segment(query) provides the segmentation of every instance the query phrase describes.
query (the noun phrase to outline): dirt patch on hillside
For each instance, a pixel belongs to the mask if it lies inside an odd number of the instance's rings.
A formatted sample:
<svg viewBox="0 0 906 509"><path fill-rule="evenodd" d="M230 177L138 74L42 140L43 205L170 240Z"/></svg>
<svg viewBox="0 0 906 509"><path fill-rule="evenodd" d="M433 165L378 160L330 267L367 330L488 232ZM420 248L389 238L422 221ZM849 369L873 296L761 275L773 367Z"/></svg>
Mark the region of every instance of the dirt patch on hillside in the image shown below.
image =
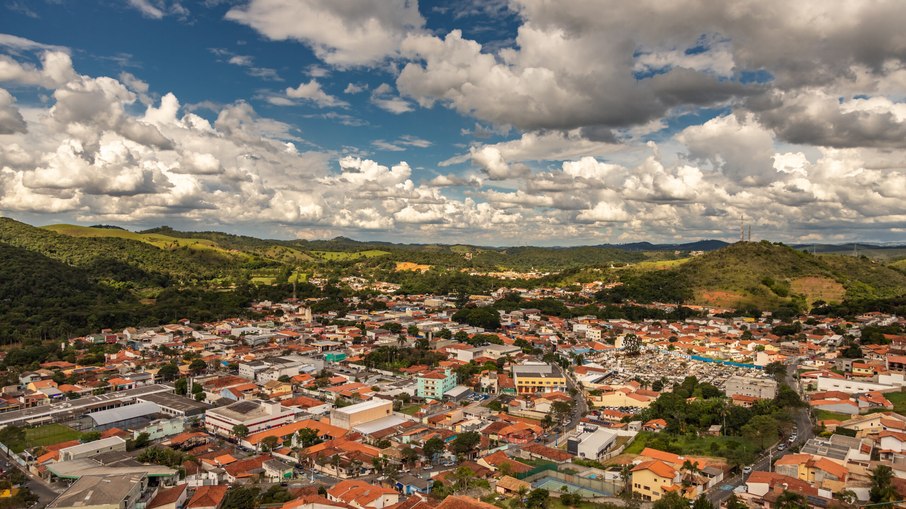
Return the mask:
<svg viewBox="0 0 906 509"><path fill-rule="evenodd" d="M843 285L832 279L824 277L802 277L791 281L791 291L796 294L806 295L806 301L810 304L818 300L822 300L829 303L838 303L842 301L845 295L845 289Z"/></svg>
<svg viewBox="0 0 906 509"><path fill-rule="evenodd" d="M745 300L746 296L737 292L721 290L697 290L695 293L695 299L697 304L716 307L731 308L737 307L739 303Z"/></svg>
<svg viewBox="0 0 906 509"><path fill-rule="evenodd" d="M397 262L396 267L396 271L412 271L425 272L431 269L431 265L418 264L411 262Z"/></svg>

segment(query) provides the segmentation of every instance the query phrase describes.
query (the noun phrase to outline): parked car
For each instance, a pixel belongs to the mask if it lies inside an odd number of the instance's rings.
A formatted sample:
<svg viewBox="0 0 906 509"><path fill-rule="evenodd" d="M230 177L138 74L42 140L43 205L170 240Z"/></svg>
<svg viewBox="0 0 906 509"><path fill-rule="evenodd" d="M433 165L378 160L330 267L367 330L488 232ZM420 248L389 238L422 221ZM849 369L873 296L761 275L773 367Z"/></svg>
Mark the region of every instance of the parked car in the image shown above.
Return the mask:
<svg viewBox="0 0 906 509"><path fill-rule="evenodd" d="M750 466L744 466L742 470L743 475L747 475L751 473L752 471L752 467Z"/></svg>
<svg viewBox="0 0 906 509"><path fill-rule="evenodd" d="M781 444L777 446L777 450L779 451L783 451L785 449L785 445L783 444Z"/></svg>

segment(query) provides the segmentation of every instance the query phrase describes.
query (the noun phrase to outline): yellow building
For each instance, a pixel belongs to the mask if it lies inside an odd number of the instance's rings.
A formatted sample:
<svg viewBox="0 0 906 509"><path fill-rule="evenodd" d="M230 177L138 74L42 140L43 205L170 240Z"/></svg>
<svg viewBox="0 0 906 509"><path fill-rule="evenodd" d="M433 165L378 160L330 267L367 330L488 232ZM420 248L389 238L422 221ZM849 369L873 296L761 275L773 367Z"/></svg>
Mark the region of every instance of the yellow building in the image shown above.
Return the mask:
<svg viewBox="0 0 906 509"><path fill-rule="evenodd" d="M677 471L671 466L666 463L659 460L653 460L641 463L632 469L631 473L632 493L648 501L657 501L668 492L674 490L677 477Z"/></svg>
<svg viewBox="0 0 906 509"><path fill-rule="evenodd" d="M516 387L517 394L565 391L567 388L566 379L559 368L548 364L538 363L528 363L530 364L516 365L512 368L514 382Z"/></svg>

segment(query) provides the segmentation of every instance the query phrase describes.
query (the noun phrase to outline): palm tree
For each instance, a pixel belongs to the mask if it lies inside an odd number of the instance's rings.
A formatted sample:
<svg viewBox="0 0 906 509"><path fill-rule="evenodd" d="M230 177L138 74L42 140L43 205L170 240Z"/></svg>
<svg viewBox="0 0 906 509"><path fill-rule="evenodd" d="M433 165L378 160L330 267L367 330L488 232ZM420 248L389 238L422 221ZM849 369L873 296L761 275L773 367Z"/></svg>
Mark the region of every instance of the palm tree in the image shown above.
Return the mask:
<svg viewBox="0 0 906 509"><path fill-rule="evenodd" d="M693 485L695 480L695 477L699 472L698 464L690 460L686 459L683 463L680 470L686 474L683 477L682 484L687 487Z"/></svg>
<svg viewBox="0 0 906 509"><path fill-rule="evenodd" d="M893 471L890 466L883 465L879 465L871 472L871 486L869 494L871 502L876 503L891 502L897 500L898 496L892 484Z"/></svg>

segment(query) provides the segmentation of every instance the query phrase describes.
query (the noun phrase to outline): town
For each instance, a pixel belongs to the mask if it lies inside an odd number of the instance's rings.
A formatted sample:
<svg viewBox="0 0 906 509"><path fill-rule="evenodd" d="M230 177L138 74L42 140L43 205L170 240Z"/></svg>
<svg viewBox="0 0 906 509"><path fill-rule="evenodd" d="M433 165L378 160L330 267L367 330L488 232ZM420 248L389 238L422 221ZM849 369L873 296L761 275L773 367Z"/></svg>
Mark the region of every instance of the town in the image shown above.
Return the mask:
<svg viewBox="0 0 906 509"><path fill-rule="evenodd" d="M252 311L260 318L197 323L185 320L159 327L108 330L58 343L58 351L6 351L4 360L12 384L2 388L0 418L5 497L54 508L229 509L248 507L394 509L597 507L827 507L906 498L906 382L906 318L872 311L847 319L818 314L785 316L663 304L638 306L652 317L606 319L584 314L575 302L605 286L600 281L573 288L501 289L487 296L399 295L394 285L351 278L342 284L370 286L372 300L346 299L347 312L312 312L317 299L255 302Z"/></svg>

